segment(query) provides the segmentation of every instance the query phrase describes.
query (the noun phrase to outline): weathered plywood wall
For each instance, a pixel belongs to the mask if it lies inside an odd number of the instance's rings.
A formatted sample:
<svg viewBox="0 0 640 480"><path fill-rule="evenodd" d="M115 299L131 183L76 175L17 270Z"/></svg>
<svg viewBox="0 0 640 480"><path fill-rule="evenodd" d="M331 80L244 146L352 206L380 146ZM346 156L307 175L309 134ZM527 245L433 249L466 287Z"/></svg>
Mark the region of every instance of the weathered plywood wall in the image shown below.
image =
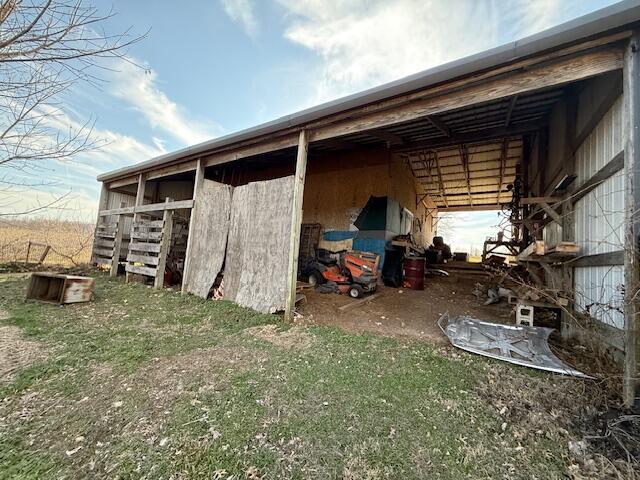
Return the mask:
<svg viewBox="0 0 640 480"><path fill-rule="evenodd" d="M229 227L231 207L232 187L205 179L196 196L194 213L191 219L194 223L190 240L190 246L188 263L189 267L183 280L187 292L206 298L212 286L224 263Z"/></svg>
<svg viewBox="0 0 640 480"><path fill-rule="evenodd" d="M252 183L235 188L232 197L231 216L224 276L224 298L264 313L272 313L284 309L287 291L287 278L289 251L289 240L293 199L294 176L272 180Z"/></svg>

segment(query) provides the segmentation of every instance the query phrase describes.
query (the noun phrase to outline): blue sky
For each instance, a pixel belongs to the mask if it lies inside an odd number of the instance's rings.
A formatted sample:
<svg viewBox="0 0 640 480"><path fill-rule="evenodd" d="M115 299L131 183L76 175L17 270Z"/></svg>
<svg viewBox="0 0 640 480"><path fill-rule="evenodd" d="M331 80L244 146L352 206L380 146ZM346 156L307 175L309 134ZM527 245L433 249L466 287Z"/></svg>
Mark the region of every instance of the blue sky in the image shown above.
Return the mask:
<svg viewBox="0 0 640 480"><path fill-rule="evenodd" d="M615 2L603 0L351 0L263 0L137 1L115 0L111 6L119 14L105 25L109 32L119 32L131 27L138 34L150 30L147 38L132 47L127 55L142 69L124 61L110 62L110 69L99 73L105 81L100 88L77 84L62 101L64 116L58 120L62 129L76 126L91 118L95 123L94 137L105 143L100 151L80 156L72 162L43 164L42 176L55 181L57 185L17 192L0 192L13 210L23 209L69 191L72 199L63 215L92 219L96 211L98 194L97 174L151 158L156 155L261 123L312 105L364 89L540 31L544 29ZM477 216L495 224L496 213ZM106 11L112 4L94 2Z"/></svg>

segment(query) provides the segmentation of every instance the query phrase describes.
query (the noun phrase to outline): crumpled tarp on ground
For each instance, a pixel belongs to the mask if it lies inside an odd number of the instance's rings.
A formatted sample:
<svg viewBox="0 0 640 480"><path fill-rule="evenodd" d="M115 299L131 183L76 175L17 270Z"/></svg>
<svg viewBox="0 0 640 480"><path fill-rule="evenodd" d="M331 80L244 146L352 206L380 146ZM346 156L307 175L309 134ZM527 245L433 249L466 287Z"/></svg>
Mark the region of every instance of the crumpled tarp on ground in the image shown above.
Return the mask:
<svg viewBox="0 0 640 480"><path fill-rule="evenodd" d="M519 365L552 372L581 377L588 376L564 364L549 348L548 339L553 329L542 327L518 325L508 325L486 322L467 316L451 317L446 313L438 320L438 324L454 346L473 353Z"/></svg>

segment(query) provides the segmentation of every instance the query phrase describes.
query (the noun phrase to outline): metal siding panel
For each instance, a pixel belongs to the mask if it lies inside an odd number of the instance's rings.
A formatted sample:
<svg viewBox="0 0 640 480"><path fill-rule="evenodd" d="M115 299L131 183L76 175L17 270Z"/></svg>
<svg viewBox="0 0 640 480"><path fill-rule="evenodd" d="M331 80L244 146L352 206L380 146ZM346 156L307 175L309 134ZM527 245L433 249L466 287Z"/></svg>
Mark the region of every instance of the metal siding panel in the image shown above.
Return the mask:
<svg viewBox="0 0 640 480"><path fill-rule="evenodd" d="M575 204L575 227L576 241L581 248L581 255L590 255L610 252L623 249L624 245L624 196L625 186L622 170L598 186ZM578 267L574 269L574 286L577 309L606 324L619 328L624 328L623 302L624 266ZM577 185L582 185L610 161L624 148L624 133L622 129L622 112L623 98L621 95L611 108L603 117L594 130L579 147L576 153L576 163Z"/></svg>
<svg viewBox="0 0 640 480"><path fill-rule="evenodd" d="M577 309L604 323L620 329L624 328L624 316L623 312L624 298L623 294L624 280L624 266L600 266L596 267L578 267L574 269L574 286Z"/></svg>

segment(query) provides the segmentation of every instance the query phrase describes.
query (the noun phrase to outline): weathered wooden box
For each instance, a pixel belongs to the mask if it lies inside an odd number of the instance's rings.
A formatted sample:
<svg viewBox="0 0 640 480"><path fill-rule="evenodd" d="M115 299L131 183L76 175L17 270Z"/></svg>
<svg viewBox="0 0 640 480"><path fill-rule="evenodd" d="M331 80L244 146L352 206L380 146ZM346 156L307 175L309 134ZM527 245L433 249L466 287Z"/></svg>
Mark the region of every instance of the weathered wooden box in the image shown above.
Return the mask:
<svg viewBox="0 0 640 480"><path fill-rule="evenodd" d="M26 298L53 303L62 304L85 302L92 300L95 281L93 278L88 277L41 272L31 274L29 286L28 286Z"/></svg>

